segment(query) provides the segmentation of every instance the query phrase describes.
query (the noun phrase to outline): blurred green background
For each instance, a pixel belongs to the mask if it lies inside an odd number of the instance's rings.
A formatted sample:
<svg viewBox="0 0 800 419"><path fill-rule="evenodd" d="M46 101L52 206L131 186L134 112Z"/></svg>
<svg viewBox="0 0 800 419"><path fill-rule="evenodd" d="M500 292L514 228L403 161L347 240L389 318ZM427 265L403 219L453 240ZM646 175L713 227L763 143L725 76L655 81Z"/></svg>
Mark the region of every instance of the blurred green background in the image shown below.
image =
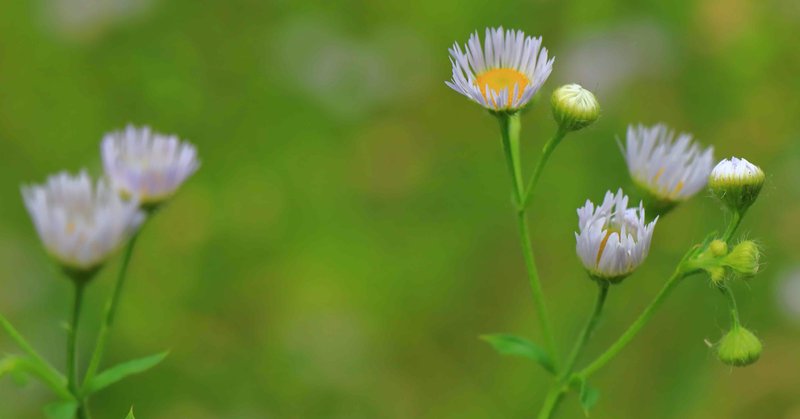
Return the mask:
<svg viewBox="0 0 800 419"><path fill-rule="evenodd" d="M629 182L616 142L630 122L665 122L715 147L717 158L739 155L759 164L768 174L767 187L743 224L742 233L761 242L766 252L764 274L736 287L744 323L765 341L763 357L755 366L734 370L719 363L703 340L716 341L727 327L726 302L701 276L682 284L642 334L591 382L602 392L592 418L800 418L800 134L798 90L800 4L795 0L746 0L561 2L369 1L5 0L0 13L0 309L52 362L62 366L70 288L46 259L20 199L19 186L63 169L100 171L98 145L103 133L133 122L187 138L198 145L204 166L147 228L137 248L108 359L111 363L171 348L171 356L158 368L109 388L92 400L95 418L122 418L132 404L141 418L529 418L537 411L549 383L544 372L527 360L497 356L477 335L505 331L540 340L521 258L496 122L476 105L444 86L451 73L447 48L489 25L502 25L541 35L556 61L543 95L565 82L579 82L596 92L604 111L595 126L570 136L557 150L542 180L531 218L543 285L562 349L573 340L590 308L595 292L574 254L575 208ZM718 205L703 193L659 222L649 258L637 274L612 289L604 318L586 354L596 354L616 338L655 294L686 248L726 222ZM0 418L37 418L51 395L34 381L21 390L7 377L0 381ZM81 336L86 357L119 260L115 258L91 287ZM554 126L545 105L523 116L523 145L528 167ZM562 418L583 417L573 394L560 411ZM5 336L0 336L0 352L19 352Z"/></svg>

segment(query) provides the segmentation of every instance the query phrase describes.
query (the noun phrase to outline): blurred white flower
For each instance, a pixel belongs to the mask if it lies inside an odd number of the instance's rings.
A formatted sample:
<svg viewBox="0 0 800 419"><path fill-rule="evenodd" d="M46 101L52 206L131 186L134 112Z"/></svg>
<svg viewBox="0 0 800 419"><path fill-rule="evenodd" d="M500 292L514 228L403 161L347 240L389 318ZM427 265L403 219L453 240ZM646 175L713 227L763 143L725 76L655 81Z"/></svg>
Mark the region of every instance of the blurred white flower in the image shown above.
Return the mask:
<svg viewBox="0 0 800 419"><path fill-rule="evenodd" d="M613 282L619 282L636 269L644 260L648 254L654 228L658 218L646 225L645 212L641 203L638 208L627 208L629 197L626 197L620 188L616 194L606 192L602 205L596 207L588 199L583 207L578 209L579 223L579 232L575 234L576 240L576 250L581 261L592 277Z"/></svg>
<svg viewBox="0 0 800 419"><path fill-rule="evenodd" d="M311 102L325 112L326 116L344 120L361 118L385 106L393 106L403 102L416 103L429 95L431 87L436 81L431 71L408 71L408 63L412 61L419 70L433 66L434 56L429 41L415 28L405 26L383 25L359 36L341 26L341 22L328 15L320 16L309 15L294 19L288 19L282 24L275 27L269 42L268 54L264 60L265 71L280 85L296 93L304 95L303 99Z"/></svg>
<svg viewBox="0 0 800 419"><path fill-rule="evenodd" d="M800 324L800 266L795 266L794 268L781 274L775 290L775 297L779 306L787 317Z"/></svg>
<svg viewBox="0 0 800 419"><path fill-rule="evenodd" d="M702 148L692 140L691 134L681 133L675 140L675 135L666 125L660 124L649 127L641 125L628 125L625 147L620 146L626 160L629 171L635 183L661 201L676 202L686 200L705 187L713 164L713 147Z"/></svg>
<svg viewBox="0 0 800 419"><path fill-rule="evenodd" d="M64 172L49 177L44 185L23 186L22 193L26 207L47 252L66 268L79 272L87 272L97 268L133 234L145 218L136 201L125 201L102 178L94 185L85 171L81 171L78 175L74 176Z"/></svg>
<svg viewBox="0 0 800 419"><path fill-rule="evenodd" d="M548 59L547 49L542 46L542 38L527 37L522 31L506 30L501 27L486 29L483 47L477 32L473 33L463 50L456 42L450 50L452 69L452 80L445 82L448 86L489 110L517 110L525 106L546 81L552 70L554 58Z"/></svg>
<svg viewBox="0 0 800 419"><path fill-rule="evenodd" d="M100 35L117 24L145 14L152 9L156 0L44 0L45 19L49 27L63 36L72 40L81 41L96 39Z"/></svg>
<svg viewBox="0 0 800 419"><path fill-rule="evenodd" d="M135 197L143 205L157 204L171 197L179 186L199 168L196 148L191 144L173 135L164 135L154 132L148 127L138 128L130 125L124 130L107 134L102 141L101 150L105 173L115 188L124 195Z"/></svg>
<svg viewBox="0 0 800 419"><path fill-rule="evenodd" d="M675 72L676 62L681 62L676 57L673 39L659 22L651 20L630 20L576 32L560 49L558 79L562 82L579 81L607 102L617 99L630 100L626 96L626 87L639 84L644 80L660 80Z"/></svg>

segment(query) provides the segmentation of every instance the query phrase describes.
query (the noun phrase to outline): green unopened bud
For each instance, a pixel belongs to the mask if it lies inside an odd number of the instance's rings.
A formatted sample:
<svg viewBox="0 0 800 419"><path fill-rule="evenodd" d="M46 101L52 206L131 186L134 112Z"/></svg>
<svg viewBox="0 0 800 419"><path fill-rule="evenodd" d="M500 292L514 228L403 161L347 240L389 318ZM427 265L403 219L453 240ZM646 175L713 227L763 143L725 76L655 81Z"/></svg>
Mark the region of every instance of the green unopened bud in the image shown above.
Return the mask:
<svg viewBox="0 0 800 419"><path fill-rule="evenodd" d="M750 365L758 360L762 351L762 343L752 332L740 326L736 326L725 335L719 343L717 350L718 357L724 364L740 367Z"/></svg>
<svg viewBox="0 0 800 419"><path fill-rule="evenodd" d="M600 107L598 102L594 95L589 91L577 84L569 84L557 88L553 93L551 99L552 110L555 119L562 129L573 131L581 129L589 125L598 119L600 111Z"/></svg>
<svg viewBox="0 0 800 419"><path fill-rule="evenodd" d="M722 160L712 171L709 180L709 187L713 195L719 199L729 208L734 211L743 212L756 200L763 186L765 179L765 174L761 169L746 160L734 158Z"/></svg>
<svg viewBox="0 0 800 419"><path fill-rule="evenodd" d="M728 247L727 243L721 240L717 239L710 243L709 247L710 253L715 257L720 257L726 255L728 252Z"/></svg>
<svg viewBox="0 0 800 419"><path fill-rule="evenodd" d="M729 267L738 274L742 276L753 276L758 273L759 268L760 252L757 244L751 240L746 240L735 246L730 253L723 258L723 264Z"/></svg>
<svg viewBox="0 0 800 419"><path fill-rule="evenodd" d="M713 283L718 284L725 279L726 270L720 266L713 266L715 267L710 267L705 270L709 275Z"/></svg>

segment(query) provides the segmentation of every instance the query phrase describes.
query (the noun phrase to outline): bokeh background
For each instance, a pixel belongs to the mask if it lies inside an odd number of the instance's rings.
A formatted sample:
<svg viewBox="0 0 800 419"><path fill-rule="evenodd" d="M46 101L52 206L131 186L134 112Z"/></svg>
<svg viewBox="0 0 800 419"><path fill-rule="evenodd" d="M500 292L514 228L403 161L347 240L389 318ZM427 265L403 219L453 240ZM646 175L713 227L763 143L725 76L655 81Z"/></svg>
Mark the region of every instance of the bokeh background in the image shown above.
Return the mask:
<svg viewBox="0 0 800 419"><path fill-rule="evenodd" d="M54 364L63 365L64 328L71 290L44 255L22 203L18 187L63 169L100 171L98 145L103 133L133 122L185 137L198 145L204 166L145 230L137 248L109 356L111 363L171 348L171 356L158 368L109 388L92 400L96 418L122 418L132 404L141 418L529 418L538 409L549 381L531 361L498 356L477 336L491 332L511 332L540 341L515 230L507 178L495 120L443 84L450 76L447 48L489 25L504 25L540 35L557 60L543 97L561 83L578 82L595 91L603 107L602 120L561 144L541 182L531 220L544 288L562 349L572 341L589 311L595 292L574 255L575 209L588 198L599 201L606 190L630 185L616 141L630 122L665 122L715 147L717 158L743 155L768 173L766 189L743 224L742 233L761 242L766 253L764 274L735 287L745 324L765 340L764 356L755 366L734 370L719 363L703 340L716 341L727 327L726 303L701 276L684 282L636 340L591 382L602 391L594 418L800 418L800 134L798 90L800 3L794 0L619 1L384 1L7 0L1 4L0 29L0 309ZM726 222L719 206L704 193L660 220L647 264L610 294L607 312L587 353L596 354L610 343L650 301L686 248ZM0 418L37 418L51 395L35 381L21 389L5 376L0 383ZM523 148L528 167L554 126L545 99L523 118ZM90 288L82 338L85 357L119 262L117 257ZM560 418L582 417L574 394L564 403ZM5 336L0 336L0 353L19 352Z"/></svg>

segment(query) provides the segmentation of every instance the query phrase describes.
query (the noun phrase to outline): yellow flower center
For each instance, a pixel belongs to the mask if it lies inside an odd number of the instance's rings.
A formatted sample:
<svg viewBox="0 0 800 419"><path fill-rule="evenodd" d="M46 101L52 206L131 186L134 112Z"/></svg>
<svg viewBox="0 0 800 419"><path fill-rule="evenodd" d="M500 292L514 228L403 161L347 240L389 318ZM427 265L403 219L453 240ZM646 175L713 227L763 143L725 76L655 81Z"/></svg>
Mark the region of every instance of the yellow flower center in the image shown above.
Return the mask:
<svg viewBox="0 0 800 419"><path fill-rule="evenodd" d="M495 68L482 73L476 76L475 82L486 100L497 106L492 96L491 92L500 93L503 89L508 88L508 102L505 106L512 106L513 100L520 96L530 82L526 75L514 69L504 68ZM517 87L517 94L514 98L514 91L516 85Z"/></svg>

